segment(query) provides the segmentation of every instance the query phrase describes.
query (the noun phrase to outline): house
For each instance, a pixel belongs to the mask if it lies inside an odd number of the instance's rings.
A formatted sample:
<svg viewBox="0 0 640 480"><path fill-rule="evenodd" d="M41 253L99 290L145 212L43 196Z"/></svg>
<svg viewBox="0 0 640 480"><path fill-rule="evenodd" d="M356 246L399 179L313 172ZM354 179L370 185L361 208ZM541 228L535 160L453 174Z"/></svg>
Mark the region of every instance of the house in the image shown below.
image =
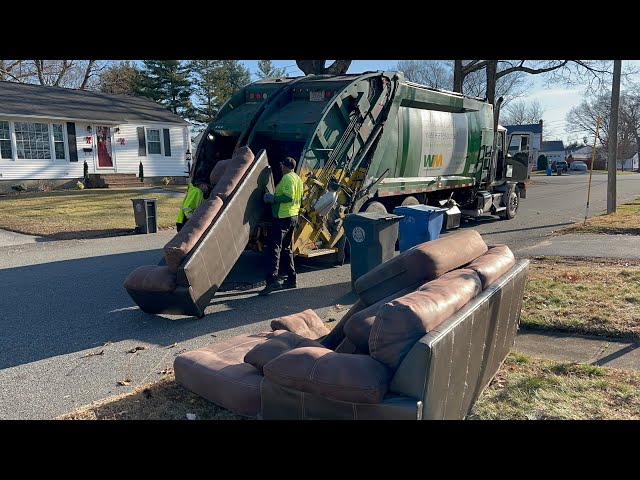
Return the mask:
<svg viewBox="0 0 640 480"><path fill-rule="evenodd" d="M542 141L541 143L540 154L545 155L549 163L550 164L556 161L561 160L565 160L565 148L562 140L555 140L551 141Z"/></svg>
<svg viewBox="0 0 640 480"><path fill-rule="evenodd" d="M617 169L627 171L637 171L640 167L638 159L638 153L635 153L633 157L629 159L622 161L617 161Z"/></svg>
<svg viewBox="0 0 640 480"><path fill-rule="evenodd" d="M8 191L13 184L24 183L28 186L45 181L55 185L73 186L84 177L84 165L86 161L89 175L99 184L112 182L122 184L125 177L135 181L142 161L145 182L171 176L183 183L188 175L187 163L191 155L191 143L188 122L147 98L133 96L104 94L99 92L0 81L0 191Z"/></svg>

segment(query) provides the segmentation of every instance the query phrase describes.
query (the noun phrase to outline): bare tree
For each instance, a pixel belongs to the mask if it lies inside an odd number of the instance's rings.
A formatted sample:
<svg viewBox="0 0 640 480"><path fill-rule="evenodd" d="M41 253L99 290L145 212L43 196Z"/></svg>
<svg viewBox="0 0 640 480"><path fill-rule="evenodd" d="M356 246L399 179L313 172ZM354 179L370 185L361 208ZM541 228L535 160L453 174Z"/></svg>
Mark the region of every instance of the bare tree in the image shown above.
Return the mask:
<svg viewBox="0 0 640 480"><path fill-rule="evenodd" d="M515 125L536 124L543 119L544 109L538 100L527 102L523 100L519 100L508 105L501 112L501 123L505 125Z"/></svg>
<svg viewBox="0 0 640 480"><path fill-rule="evenodd" d="M257 77L261 79L270 78L286 77L286 68L279 68L274 66L271 60L258 60L258 72L256 72Z"/></svg>
<svg viewBox="0 0 640 480"><path fill-rule="evenodd" d="M138 68L127 60L123 62L115 63L110 66L105 68L100 72L99 79L99 90L105 93L129 95L135 95L139 72Z"/></svg>
<svg viewBox="0 0 640 480"><path fill-rule="evenodd" d="M314 74L319 75L323 74L330 75L340 75L346 73L353 60L335 60L329 67L325 67L327 60L296 60L296 63L299 69L306 75Z"/></svg>
<svg viewBox="0 0 640 480"><path fill-rule="evenodd" d="M451 90L453 82L453 74L451 61L441 60L402 60L395 66L396 70L403 72L406 79L412 82L418 83L433 88L444 89Z"/></svg>
<svg viewBox="0 0 640 480"><path fill-rule="evenodd" d="M0 79L22 83L26 83L82 89L91 89L97 87L97 76L106 63L95 60L0 60Z"/></svg>

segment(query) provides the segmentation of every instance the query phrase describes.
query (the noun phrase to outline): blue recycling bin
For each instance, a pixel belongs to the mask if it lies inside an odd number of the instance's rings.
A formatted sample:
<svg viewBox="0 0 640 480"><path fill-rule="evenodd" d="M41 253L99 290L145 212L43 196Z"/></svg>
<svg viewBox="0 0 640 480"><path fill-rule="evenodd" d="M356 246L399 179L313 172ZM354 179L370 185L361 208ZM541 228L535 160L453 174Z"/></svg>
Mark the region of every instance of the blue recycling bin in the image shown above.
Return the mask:
<svg viewBox="0 0 640 480"><path fill-rule="evenodd" d="M399 221L399 249L401 253L412 247L425 242L438 239L442 227L444 214L448 209L424 205L400 206L394 209L394 214L405 216Z"/></svg>

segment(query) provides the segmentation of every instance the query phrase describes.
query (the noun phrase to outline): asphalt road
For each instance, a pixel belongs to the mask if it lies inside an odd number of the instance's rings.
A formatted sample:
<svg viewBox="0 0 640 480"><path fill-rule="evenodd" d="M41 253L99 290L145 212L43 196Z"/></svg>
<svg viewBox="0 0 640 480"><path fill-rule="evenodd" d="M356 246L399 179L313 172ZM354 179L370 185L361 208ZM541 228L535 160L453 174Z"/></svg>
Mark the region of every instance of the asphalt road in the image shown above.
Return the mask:
<svg viewBox="0 0 640 480"><path fill-rule="evenodd" d="M256 297L257 288L250 288L263 277L263 258L251 252L245 253L227 279L222 290L216 294L202 319L170 315L147 315L139 310L121 285L127 275L138 266L157 263L162 256L161 248L176 232L170 231L153 234L88 240L53 241L0 234L0 415L0 419L50 419L83 405L129 391L135 386L159 380L165 368L171 368L176 355L240 333L267 330L271 319L311 307L324 318L339 317L356 298L350 290L350 266L332 267L313 264L299 266L299 288L275 293L267 297ZM535 178L515 220L505 221L494 217L465 223L464 228L476 228L488 243L506 243L516 252L531 246L562 226L584 217L587 175L579 174ZM606 208L606 175L594 175L590 210L594 214ZM640 194L640 175L623 175L618 179L618 201L622 202ZM138 346L146 348L127 353ZM129 385L118 386L125 379Z"/></svg>

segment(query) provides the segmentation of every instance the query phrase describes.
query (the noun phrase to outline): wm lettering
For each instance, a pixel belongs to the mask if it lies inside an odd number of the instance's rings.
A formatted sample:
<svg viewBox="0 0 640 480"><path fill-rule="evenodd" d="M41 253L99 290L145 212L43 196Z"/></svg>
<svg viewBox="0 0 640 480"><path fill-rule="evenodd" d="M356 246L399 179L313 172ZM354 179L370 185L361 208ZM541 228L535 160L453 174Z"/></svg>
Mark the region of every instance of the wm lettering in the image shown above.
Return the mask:
<svg viewBox="0 0 640 480"><path fill-rule="evenodd" d="M424 155L424 168L438 167L442 167L443 163L443 155L441 154L436 154L432 155Z"/></svg>

